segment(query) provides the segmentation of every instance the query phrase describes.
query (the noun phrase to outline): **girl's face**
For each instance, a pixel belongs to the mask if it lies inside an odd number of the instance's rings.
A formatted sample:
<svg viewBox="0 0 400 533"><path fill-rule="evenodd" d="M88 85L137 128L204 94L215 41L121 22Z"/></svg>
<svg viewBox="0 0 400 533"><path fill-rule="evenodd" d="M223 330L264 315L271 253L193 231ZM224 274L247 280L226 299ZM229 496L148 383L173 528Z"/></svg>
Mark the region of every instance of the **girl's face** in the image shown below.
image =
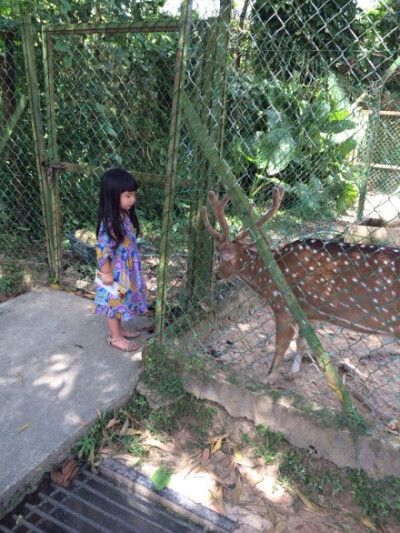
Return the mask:
<svg viewBox="0 0 400 533"><path fill-rule="evenodd" d="M120 206L121 210L124 210L129 211L131 207L135 204L136 200L136 192L134 191L126 191L120 194Z"/></svg>

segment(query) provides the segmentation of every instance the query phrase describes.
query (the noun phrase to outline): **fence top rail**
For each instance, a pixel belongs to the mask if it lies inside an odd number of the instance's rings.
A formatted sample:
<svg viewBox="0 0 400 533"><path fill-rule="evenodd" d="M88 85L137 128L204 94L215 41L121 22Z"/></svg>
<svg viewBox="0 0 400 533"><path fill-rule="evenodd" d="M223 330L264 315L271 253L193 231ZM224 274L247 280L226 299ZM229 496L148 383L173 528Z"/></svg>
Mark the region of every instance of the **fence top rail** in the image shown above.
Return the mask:
<svg viewBox="0 0 400 533"><path fill-rule="evenodd" d="M149 21L128 22L120 23L108 23L100 24L96 23L74 24L64 24L48 25L44 27L44 32L50 34L70 34L107 33L143 32L174 32L178 30L180 22L175 19L165 19L161 20L156 20L149 23Z"/></svg>
<svg viewBox="0 0 400 533"><path fill-rule="evenodd" d="M400 117L400 111L392 111L386 110L388 111L383 110L379 110L381 111L378 111L378 114L382 116L391 116ZM362 111L366 112L364 113L370 114L374 112L374 111L370 109L366 109Z"/></svg>

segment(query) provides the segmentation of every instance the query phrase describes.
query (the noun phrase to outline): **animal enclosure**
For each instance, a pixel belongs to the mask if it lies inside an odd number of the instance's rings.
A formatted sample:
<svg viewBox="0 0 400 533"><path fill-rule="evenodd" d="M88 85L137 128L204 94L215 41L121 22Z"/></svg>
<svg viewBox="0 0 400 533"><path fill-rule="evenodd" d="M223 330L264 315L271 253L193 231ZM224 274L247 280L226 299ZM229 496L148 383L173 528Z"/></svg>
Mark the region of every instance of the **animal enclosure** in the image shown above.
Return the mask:
<svg viewBox="0 0 400 533"><path fill-rule="evenodd" d="M137 203L143 227L141 248L144 268L155 305L155 333L164 343L182 346L190 353L211 361L218 373L257 390L273 386L294 393L334 410L359 411L368 421L386 424L397 416L400 398L399 347L393 339L399 336L399 282L400 70L398 23L393 0L383 0L375 10L361 9L356 1L284 3L274 0L244 0L236 8L230 0L211 3L206 12L202 2L183 1L179 15L153 3L138 3L130 10L81 13L77 8L61 15L45 10L34 13L35 20L23 12L0 20L2 49L2 156L0 204L0 254L3 285L17 279L23 285L45 264L47 277L89 295L93 288L92 248L99 179L104 169L121 165L136 174L141 185ZM219 235L225 232L225 241L245 236L241 260L228 280L215 280L223 255ZM214 215L206 197L211 190L220 198L228 192L223 219ZM264 226L257 222L273 201L274 189L285 191L279 207ZM299 372L291 372L294 351L307 352ZM275 376L267 376L278 347L278 356ZM209 228L202 218L202 207L209 207ZM294 344L297 329L301 333L297 348ZM271 283L272 290L260 289L263 283Z"/></svg>

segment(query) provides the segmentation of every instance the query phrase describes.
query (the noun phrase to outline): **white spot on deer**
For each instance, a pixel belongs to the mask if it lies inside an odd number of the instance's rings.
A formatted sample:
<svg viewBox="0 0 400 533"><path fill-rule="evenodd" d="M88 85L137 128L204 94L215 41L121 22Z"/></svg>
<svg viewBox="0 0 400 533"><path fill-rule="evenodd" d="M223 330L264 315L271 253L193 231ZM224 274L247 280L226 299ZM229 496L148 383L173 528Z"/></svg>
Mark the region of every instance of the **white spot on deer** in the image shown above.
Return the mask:
<svg viewBox="0 0 400 533"><path fill-rule="evenodd" d="M309 270L313 271L315 268L313 266L309 266Z"/></svg>
<svg viewBox="0 0 400 533"><path fill-rule="evenodd" d="M273 296L275 297L279 296L280 293L279 292L274 290L273 292Z"/></svg>
<svg viewBox="0 0 400 533"><path fill-rule="evenodd" d="M387 308L383 308L382 311L387 314L389 313L389 310Z"/></svg>
<svg viewBox="0 0 400 533"><path fill-rule="evenodd" d="M374 298L373 299L372 301L376 304L380 303L379 302L378 299Z"/></svg>
<svg viewBox="0 0 400 533"><path fill-rule="evenodd" d="M349 265L349 261L345 260L344 263L345 265Z"/></svg>

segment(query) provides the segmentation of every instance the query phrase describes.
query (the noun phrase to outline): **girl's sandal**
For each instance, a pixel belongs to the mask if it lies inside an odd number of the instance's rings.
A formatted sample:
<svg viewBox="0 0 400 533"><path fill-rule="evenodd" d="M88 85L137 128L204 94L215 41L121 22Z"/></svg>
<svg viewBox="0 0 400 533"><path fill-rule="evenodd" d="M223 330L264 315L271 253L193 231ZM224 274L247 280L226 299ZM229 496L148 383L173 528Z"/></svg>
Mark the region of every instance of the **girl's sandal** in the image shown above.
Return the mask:
<svg viewBox="0 0 400 533"><path fill-rule="evenodd" d="M127 341L124 337L118 338L112 338L109 335L108 340L108 344L115 348L125 352L134 352L138 350L139 349L139 345L135 342L131 342ZM124 348L118 347L120 346L116 346L112 343L119 342L121 341L127 343L127 346Z"/></svg>
<svg viewBox="0 0 400 533"><path fill-rule="evenodd" d="M136 338L140 336L140 332L136 330L132 330L124 329L123 331L126 333L122 333L122 336L126 339L132 339Z"/></svg>

